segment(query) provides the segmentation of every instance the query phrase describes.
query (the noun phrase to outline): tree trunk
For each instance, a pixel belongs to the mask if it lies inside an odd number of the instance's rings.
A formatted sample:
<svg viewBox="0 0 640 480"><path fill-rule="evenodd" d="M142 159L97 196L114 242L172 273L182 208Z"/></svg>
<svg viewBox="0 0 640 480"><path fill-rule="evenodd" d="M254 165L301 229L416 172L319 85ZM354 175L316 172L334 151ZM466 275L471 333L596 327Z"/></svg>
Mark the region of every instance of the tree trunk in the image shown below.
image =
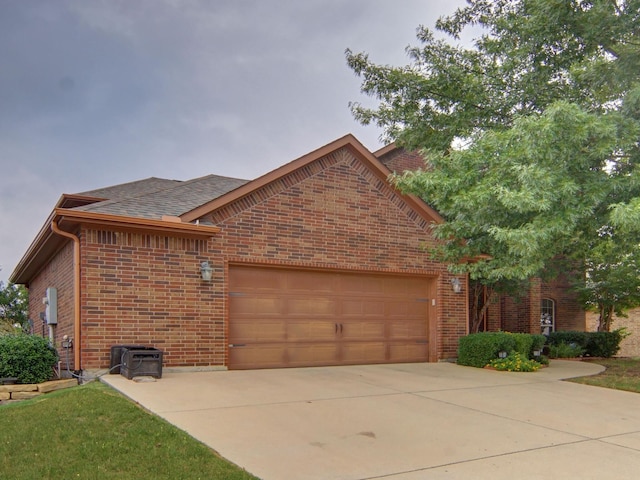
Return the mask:
<svg viewBox="0 0 640 480"><path fill-rule="evenodd" d="M493 293L493 290L476 282L473 287L473 302L471 306L471 314L470 333L478 333L480 330L480 326L484 323L486 326L486 317Z"/></svg>
<svg viewBox="0 0 640 480"><path fill-rule="evenodd" d="M608 305L600 304L599 307L599 317L598 332L609 332L612 324L614 308L612 305Z"/></svg>

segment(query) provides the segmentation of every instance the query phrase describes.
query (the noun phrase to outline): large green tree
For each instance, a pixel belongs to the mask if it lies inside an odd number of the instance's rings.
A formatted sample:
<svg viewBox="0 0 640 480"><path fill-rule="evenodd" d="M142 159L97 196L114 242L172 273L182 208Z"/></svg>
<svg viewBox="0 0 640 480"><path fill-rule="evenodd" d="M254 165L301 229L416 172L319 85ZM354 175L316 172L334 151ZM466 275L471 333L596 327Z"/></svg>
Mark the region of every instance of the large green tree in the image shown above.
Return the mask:
<svg viewBox="0 0 640 480"><path fill-rule="evenodd" d="M366 54L347 51L347 63L363 79L362 91L380 101L375 109L352 103L354 117L365 124L374 123L384 129L385 137L410 150L422 151L426 161L424 170L394 178L400 189L419 195L442 214L446 222L433 228L436 236L442 240L442 247L432 253L452 265L453 271L470 273L470 279L490 291L506 291L531 278L550 276L568 264L574 277L586 280L579 284L586 307L599 295L585 295L587 288L593 292L605 285L633 285L639 272L626 268L625 278L614 282L594 281L594 275L620 277L620 265L629 261L624 254L638 249L640 243L630 216L640 209L640 0L567 1L563 0L473 1L435 24L442 38L423 26L418 29L419 46L407 49L412 63L402 67L376 65ZM619 292L617 310L638 305L637 292ZM473 27L479 36L470 47L456 43L466 27ZM488 304L479 301L472 316L475 328ZM611 324L601 317L601 329Z"/></svg>
<svg viewBox="0 0 640 480"><path fill-rule="evenodd" d="M27 325L28 307L28 292L23 286L10 283L5 286L0 280L0 333L15 332L16 328L15 325L19 325L19 328L25 329Z"/></svg>

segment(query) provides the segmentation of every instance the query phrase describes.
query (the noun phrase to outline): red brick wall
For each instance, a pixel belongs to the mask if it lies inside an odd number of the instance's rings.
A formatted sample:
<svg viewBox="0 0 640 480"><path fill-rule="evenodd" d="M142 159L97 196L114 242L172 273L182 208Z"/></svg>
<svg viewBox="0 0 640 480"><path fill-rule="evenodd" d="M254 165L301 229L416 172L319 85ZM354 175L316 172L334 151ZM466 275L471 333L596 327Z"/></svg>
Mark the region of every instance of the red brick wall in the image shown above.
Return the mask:
<svg viewBox="0 0 640 480"><path fill-rule="evenodd" d="M72 338L74 334L74 324L73 243L69 241L34 278L29 285L29 318L34 322L34 334L43 335L43 325L40 319L40 313L45 311L45 306L42 302L48 287L53 287L57 289L58 310L58 324L54 328L54 344L59 353L63 369L67 368L67 352L61 346L63 336L67 335ZM75 370L73 350L69 350L69 370ZM49 337L49 327L44 325L44 336Z"/></svg>
<svg viewBox="0 0 640 480"><path fill-rule="evenodd" d="M621 342L619 351L617 356L630 357L640 357L640 307L627 312L627 318L614 316L613 322L610 328L613 330L621 328L625 328L630 335ZM597 331L599 314L595 312L587 312L586 317L587 331Z"/></svg>
<svg viewBox="0 0 640 480"><path fill-rule="evenodd" d="M453 294L449 281L449 274L442 265L429 259L427 252L434 244L428 232L429 224L407 207L395 191L385 182L377 178L346 150L341 150L310 165L211 215L206 218L222 227L222 233L214 239L213 245L219 253L213 260L219 269L230 262L245 262L254 263L269 262L295 266L425 274L431 276L441 275L437 292L438 338L438 358L447 358L456 356L458 336L466 334L466 308L463 294Z"/></svg>
<svg viewBox="0 0 640 480"><path fill-rule="evenodd" d="M551 282L543 284L542 289L542 298L548 298L555 301L556 311L556 330L567 331L586 331L586 314L578 302L575 294L570 291L570 285L565 277L561 276Z"/></svg>
<svg viewBox="0 0 640 480"><path fill-rule="evenodd" d="M450 275L442 265L429 259L428 250L435 245L429 234L429 224L406 205L388 183L376 177L346 149L316 161L206 217L222 228L221 233L207 241L123 232L83 229L81 237L82 275L82 333L83 369L108 368L111 345L120 344L143 344L163 349L165 366L207 366L227 364L226 285L230 263L265 263L305 267L424 275L438 280L433 296L437 306L429 308L431 317L437 319L435 352L438 358L455 358L458 337L467 333L465 294L454 294L449 283ZM198 264L207 259L214 269L212 282L202 282Z"/></svg>
<svg viewBox="0 0 640 480"><path fill-rule="evenodd" d="M141 344L161 349L164 353L163 363L167 366L179 365L188 366L221 365L225 363L224 328L222 305L222 292L216 282L207 283L201 280L199 269L200 262L208 258L208 241L134 233L93 230L83 230L81 250L82 262L82 337L83 369L105 368L109 366L110 346L120 344ZM221 275L221 267L215 274Z"/></svg>
<svg viewBox="0 0 640 480"><path fill-rule="evenodd" d="M542 298L549 298L555 302L556 312L556 330L575 330L582 331L586 330L585 313L577 301L576 296L570 291L567 279L561 276L550 282L533 281L527 294L518 299L506 296L500 297L500 309L492 309L491 314L495 323L495 316L500 314L501 322L501 328L506 331L529 333L540 333L540 307Z"/></svg>
<svg viewBox="0 0 640 480"><path fill-rule="evenodd" d="M379 157L379 159L390 171L397 173L401 173L408 170L413 171L420 169L424 169L425 165L425 161L420 154L413 152L408 152L399 148Z"/></svg>

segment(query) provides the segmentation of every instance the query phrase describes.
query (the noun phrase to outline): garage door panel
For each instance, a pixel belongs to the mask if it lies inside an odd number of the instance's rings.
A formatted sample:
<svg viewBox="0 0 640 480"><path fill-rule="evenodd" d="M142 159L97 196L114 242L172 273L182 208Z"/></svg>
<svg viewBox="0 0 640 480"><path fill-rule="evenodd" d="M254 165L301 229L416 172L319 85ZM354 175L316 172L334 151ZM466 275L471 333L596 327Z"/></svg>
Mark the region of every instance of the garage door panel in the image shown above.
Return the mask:
<svg viewBox="0 0 640 480"><path fill-rule="evenodd" d="M412 321L408 320L401 321L393 320L389 322L389 338L395 340L403 339L410 340L427 340L426 332L423 323L423 319L417 319Z"/></svg>
<svg viewBox="0 0 640 480"><path fill-rule="evenodd" d="M333 271L310 271L272 267L232 266L230 270L229 319L229 344L246 345L240 348L231 347L229 353L229 368L260 368L423 361L428 360L428 308L431 304L426 297L433 281L424 277L408 277L368 273L348 273Z"/></svg>
<svg viewBox="0 0 640 480"><path fill-rule="evenodd" d="M273 296L266 296L252 297L245 295L237 295L230 295L229 308L230 314L234 316L253 316L260 315L264 316L273 315L281 315L284 305L284 299Z"/></svg>
<svg viewBox="0 0 640 480"><path fill-rule="evenodd" d="M262 317L249 321L237 320L229 324L229 337L232 343L262 342L285 341L287 336L287 324L283 319L275 320Z"/></svg>
<svg viewBox="0 0 640 480"><path fill-rule="evenodd" d="M261 345L229 348L229 363L238 369L247 368L254 368L258 363L262 368L279 367L286 361L285 355L286 351L283 347L283 344L275 344L271 345Z"/></svg>
<svg viewBox="0 0 640 480"><path fill-rule="evenodd" d="M341 292L348 295L369 296L384 295L385 287L385 277L368 275L343 275L340 279L340 285L339 287Z"/></svg>
<svg viewBox="0 0 640 480"><path fill-rule="evenodd" d="M341 301L340 308L341 315L345 317L354 316L360 317L364 316L371 317L385 317L385 302L381 300L379 301L369 299L355 298L353 299L346 299Z"/></svg>
<svg viewBox="0 0 640 480"><path fill-rule="evenodd" d="M341 359L343 364L358 364L381 363L387 362L386 355L387 348L384 342L359 342L357 343L351 343L344 345L341 351L342 355Z"/></svg>
<svg viewBox="0 0 640 480"><path fill-rule="evenodd" d="M309 319L300 319L287 322L287 341L292 342L303 342L312 339L315 341L326 341L331 342L335 339L337 327L335 322L331 320L327 320L321 321Z"/></svg>
<svg viewBox="0 0 640 480"><path fill-rule="evenodd" d="M276 269L265 269L241 268L234 270L229 280L229 286L230 292L247 290L267 292L272 291L279 292L287 288L286 281L287 277L284 272Z"/></svg>
<svg viewBox="0 0 640 480"><path fill-rule="evenodd" d="M403 301L390 301L386 304L387 308L387 315L390 317L397 317L408 318L412 317L419 318L424 318L426 308L428 307L427 302L410 298Z"/></svg>
<svg viewBox="0 0 640 480"><path fill-rule="evenodd" d="M414 362L428 361L428 345L426 343L413 343L389 344L389 360L391 363Z"/></svg>
<svg viewBox="0 0 640 480"><path fill-rule="evenodd" d="M319 297L297 298L288 298L286 301L286 310L281 313L294 316L304 315L311 316L329 316L334 319L337 314L337 308L336 301L333 299Z"/></svg>
<svg viewBox="0 0 640 480"><path fill-rule="evenodd" d="M336 287L334 277L327 275L318 275L318 273L313 271L295 270L286 271L286 291L293 293L300 292L307 294L310 292L320 292L329 293L335 291Z"/></svg>
<svg viewBox="0 0 640 480"><path fill-rule="evenodd" d="M350 320L339 324L338 332L342 341L375 340L384 341L386 330L386 323L382 320L373 321L369 320L356 321Z"/></svg>
<svg viewBox="0 0 640 480"><path fill-rule="evenodd" d="M390 279L386 286L386 290L387 294L394 296L400 295L409 297L422 296L425 292L425 283L423 278L405 277L398 277Z"/></svg>
<svg viewBox="0 0 640 480"><path fill-rule="evenodd" d="M287 345L288 366L296 367L297 366L312 366L331 365L336 364L338 346L335 344L309 344L302 343L297 345Z"/></svg>

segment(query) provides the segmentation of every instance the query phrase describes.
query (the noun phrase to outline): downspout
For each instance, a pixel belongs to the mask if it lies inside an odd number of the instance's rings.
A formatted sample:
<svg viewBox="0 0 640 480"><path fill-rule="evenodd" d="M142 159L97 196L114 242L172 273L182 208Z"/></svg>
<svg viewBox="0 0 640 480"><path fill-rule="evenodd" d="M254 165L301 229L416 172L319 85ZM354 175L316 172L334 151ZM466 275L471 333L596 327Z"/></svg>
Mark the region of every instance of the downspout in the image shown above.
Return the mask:
<svg viewBox="0 0 640 480"><path fill-rule="evenodd" d="M74 244L74 343L74 370L79 371L81 370L80 357L81 344L80 337L80 241L78 237L71 233L61 230L58 225L56 219L53 219L51 225L52 231L57 234L73 240Z"/></svg>

